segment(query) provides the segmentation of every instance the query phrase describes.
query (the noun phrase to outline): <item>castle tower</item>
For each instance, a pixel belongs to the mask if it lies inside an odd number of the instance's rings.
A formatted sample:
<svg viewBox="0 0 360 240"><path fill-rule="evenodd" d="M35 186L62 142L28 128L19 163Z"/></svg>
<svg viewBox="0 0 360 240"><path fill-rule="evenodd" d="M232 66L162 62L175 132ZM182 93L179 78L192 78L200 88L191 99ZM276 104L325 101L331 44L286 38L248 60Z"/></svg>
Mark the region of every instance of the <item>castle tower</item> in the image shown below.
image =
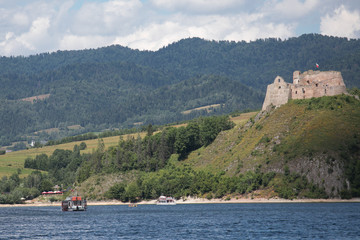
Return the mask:
<svg viewBox="0 0 360 240"><path fill-rule="evenodd" d="M293 74L293 83L294 85L299 84L300 75L300 71L294 71Z"/></svg>
<svg viewBox="0 0 360 240"><path fill-rule="evenodd" d="M264 110L271 104L277 107L288 102L289 99L291 99L291 89L290 84L285 82L283 78L279 76L277 76L272 84L268 85L266 95L262 109L263 110Z"/></svg>

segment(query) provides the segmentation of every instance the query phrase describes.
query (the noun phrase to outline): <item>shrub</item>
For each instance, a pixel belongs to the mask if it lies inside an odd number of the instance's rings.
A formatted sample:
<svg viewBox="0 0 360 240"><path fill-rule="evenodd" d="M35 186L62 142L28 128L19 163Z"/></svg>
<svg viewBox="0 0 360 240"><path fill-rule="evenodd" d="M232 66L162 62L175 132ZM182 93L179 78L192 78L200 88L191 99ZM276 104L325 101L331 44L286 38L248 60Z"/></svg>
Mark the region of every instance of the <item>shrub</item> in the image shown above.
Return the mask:
<svg viewBox="0 0 360 240"><path fill-rule="evenodd" d="M85 142L81 142L79 148L80 150L84 150L88 147L87 146Z"/></svg>
<svg viewBox="0 0 360 240"><path fill-rule="evenodd" d="M264 136L260 139L259 143L268 143L272 140L267 136Z"/></svg>
<svg viewBox="0 0 360 240"><path fill-rule="evenodd" d="M351 199L352 197L352 196L351 192L345 189L346 190L342 190L340 193L340 197L343 199Z"/></svg>
<svg viewBox="0 0 360 240"><path fill-rule="evenodd" d="M123 201L127 200L126 199L125 192L126 184L122 183L116 183L105 193L105 197L109 198L110 199L115 199Z"/></svg>

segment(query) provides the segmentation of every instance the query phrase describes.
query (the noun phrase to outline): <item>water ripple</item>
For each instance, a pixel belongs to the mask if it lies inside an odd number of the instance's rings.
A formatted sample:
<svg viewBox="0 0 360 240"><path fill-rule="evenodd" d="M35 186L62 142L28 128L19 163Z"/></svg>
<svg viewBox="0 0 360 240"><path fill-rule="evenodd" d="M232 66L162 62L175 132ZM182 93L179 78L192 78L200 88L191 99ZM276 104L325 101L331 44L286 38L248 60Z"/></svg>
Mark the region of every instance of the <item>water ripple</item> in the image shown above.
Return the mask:
<svg viewBox="0 0 360 240"><path fill-rule="evenodd" d="M59 207L20 207L0 208L0 239L227 239L360 239L360 203L298 203L290 204L285 204L201 204L168 206L140 205L136 208L130 208L126 206L89 206L87 212L62 212Z"/></svg>

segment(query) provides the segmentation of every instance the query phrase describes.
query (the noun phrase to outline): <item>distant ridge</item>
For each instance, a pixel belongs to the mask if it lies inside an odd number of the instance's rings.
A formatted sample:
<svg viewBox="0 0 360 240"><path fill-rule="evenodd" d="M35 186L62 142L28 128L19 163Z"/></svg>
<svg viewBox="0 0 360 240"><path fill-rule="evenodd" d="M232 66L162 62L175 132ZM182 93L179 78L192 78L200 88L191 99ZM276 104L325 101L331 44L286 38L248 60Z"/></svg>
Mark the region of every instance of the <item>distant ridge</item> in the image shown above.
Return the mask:
<svg viewBox="0 0 360 240"><path fill-rule="evenodd" d="M350 88L360 86L360 69L358 64L360 57L360 40L324 36L316 34L308 34L282 41L278 39L262 39L251 42L209 41L197 38L184 39L169 45L157 51L140 51L116 45L95 49L72 51L60 51L35 55L27 57L0 57L0 64L0 147L28 137L28 134L42 129L57 128L66 129L66 126L81 125L81 130L60 132L51 136L56 139L70 135L115 128L124 128L133 127L134 123L141 122L145 124L163 124L195 118L201 115L224 114L247 109L260 109L263 102L266 87L278 75L287 79L291 79L293 68L301 71L312 69L315 63L319 63L324 71L332 70L341 72L346 86ZM51 94L45 101L40 101L28 107L28 102L17 101L16 103L11 101L46 94ZM185 116L182 111L217 104L223 106L208 113L204 111L193 111ZM43 134L40 140L48 140L50 136Z"/></svg>

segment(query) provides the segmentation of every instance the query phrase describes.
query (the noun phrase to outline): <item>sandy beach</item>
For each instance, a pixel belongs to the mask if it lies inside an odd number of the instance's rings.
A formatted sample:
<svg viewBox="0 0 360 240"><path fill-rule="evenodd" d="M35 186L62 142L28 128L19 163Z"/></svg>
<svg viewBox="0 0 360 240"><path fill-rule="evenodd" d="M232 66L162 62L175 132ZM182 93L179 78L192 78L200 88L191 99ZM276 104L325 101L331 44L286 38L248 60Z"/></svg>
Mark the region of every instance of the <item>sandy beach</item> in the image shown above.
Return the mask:
<svg viewBox="0 0 360 240"><path fill-rule="evenodd" d="M205 198L192 198L188 197L184 199L180 199L175 202L178 204L231 204L242 203L246 204L257 203L336 203L340 202L345 203L360 203L360 198L346 199L296 199L292 200L277 198L272 198L268 199L264 198L234 198L229 200L221 199L213 199L209 200ZM33 207L56 206L61 207L61 202L42 202L31 200L23 204L0 204L0 207ZM129 202L125 203L120 201L115 200L101 201L91 201L91 200L87 202L88 206L94 206L117 205L129 205ZM149 201L142 201L137 203L137 205L149 205L156 204L156 200L151 200Z"/></svg>

